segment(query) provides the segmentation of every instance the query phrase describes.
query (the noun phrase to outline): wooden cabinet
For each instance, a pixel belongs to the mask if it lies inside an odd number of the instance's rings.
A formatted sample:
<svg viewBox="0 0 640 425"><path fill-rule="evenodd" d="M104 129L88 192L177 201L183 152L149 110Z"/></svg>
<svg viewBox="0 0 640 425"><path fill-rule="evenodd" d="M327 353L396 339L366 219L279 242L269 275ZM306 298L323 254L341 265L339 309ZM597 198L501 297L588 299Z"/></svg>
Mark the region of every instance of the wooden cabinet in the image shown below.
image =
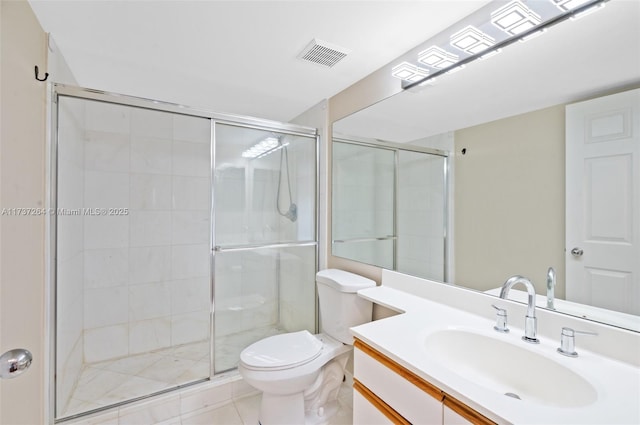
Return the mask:
<svg viewBox="0 0 640 425"><path fill-rule="evenodd" d="M468 424L495 424L493 422L381 353L356 338L354 345L354 392L353 421L354 425L403 424L445 424L449 425Z"/></svg>
<svg viewBox="0 0 640 425"><path fill-rule="evenodd" d="M469 425L473 423L452 409L445 405L443 407L443 424L452 425Z"/></svg>
<svg viewBox="0 0 640 425"><path fill-rule="evenodd" d="M445 393L444 392L443 407L443 424L448 425L458 425L471 424L484 425L495 424L495 423L465 404Z"/></svg>
<svg viewBox="0 0 640 425"><path fill-rule="evenodd" d="M353 424L379 425L410 424L405 419L378 398L365 387L360 385L354 381L353 406Z"/></svg>

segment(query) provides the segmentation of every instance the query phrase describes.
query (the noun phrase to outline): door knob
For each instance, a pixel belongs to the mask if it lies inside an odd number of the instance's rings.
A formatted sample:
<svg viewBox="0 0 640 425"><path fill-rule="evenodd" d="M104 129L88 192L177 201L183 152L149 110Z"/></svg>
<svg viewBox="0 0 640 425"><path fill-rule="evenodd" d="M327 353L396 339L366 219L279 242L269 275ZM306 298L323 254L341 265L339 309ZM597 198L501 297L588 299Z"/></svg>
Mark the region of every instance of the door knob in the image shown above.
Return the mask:
<svg viewBox="0 0 640 425"><path fill-rule="evenodd" d="M583 251L581 248L576 247L571 250L571 254L575 257L579 257L583 255L584 252Z"/></svg>
<svg viewBox="0 0 640 425"><path fill-rule="evenodd" d="M25 349L14 349L4 353L0 358L0 378L7 379L15 378L25 372L31 364L33 359L31 352Z"/></svg>

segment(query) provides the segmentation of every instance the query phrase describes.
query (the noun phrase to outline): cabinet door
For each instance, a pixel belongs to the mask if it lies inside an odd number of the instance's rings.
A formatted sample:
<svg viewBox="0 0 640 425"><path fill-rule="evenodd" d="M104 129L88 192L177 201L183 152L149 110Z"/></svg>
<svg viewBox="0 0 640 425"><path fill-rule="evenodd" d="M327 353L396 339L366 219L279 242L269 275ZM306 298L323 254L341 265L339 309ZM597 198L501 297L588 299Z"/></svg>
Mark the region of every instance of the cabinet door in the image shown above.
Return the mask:
<svg viewBox="0 0 640 425"><path fill-rule="evenodd" d="M364 387L408 422L416 424L440 424L442 420L441 391L406 369L360 341L356 341L354 355L354 368L355 388Z"/></svg>
<svg viewBox="0 0 640 425"><path fill-rule="evenodd" d="M375 405L371 403L361 394L357 391L354 391L353 396L353 425L391 425L397 423L390 419L380 410Z"/></svg>
<svg viewBox="0 0 640 425"><path fill-rule="evenodd" d="M480 425L495 425L495 422L494 422L467 405L445 393L443 401L443 424L448 425L465 425L469 424Z"/></svg>
<svg viewBox="0 0 640 425"><path fill-rule="evenodd" d="M443 406L443 425L469 425L473 423L471 422L447 406Z"/></svg>

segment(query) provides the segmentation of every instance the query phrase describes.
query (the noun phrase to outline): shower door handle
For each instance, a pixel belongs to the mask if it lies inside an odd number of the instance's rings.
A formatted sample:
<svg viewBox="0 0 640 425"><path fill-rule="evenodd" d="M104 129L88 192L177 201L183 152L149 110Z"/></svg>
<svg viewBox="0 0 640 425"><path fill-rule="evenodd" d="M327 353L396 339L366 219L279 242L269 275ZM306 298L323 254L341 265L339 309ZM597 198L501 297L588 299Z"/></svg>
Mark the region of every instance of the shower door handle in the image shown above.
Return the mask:
<svg viewBox="0 0 640 425"><path fill-rule="evenodd" d="M247 251L263 249L269 249L288 248L310 246L316 246L318 242L314 241L302 241L298 242L286 242L282 243L262 244L249 244L245 245L225 246L219 246L217 245L212 248L215 253L231 252L236 251Z"/></svg>
<svg viewBox="0 0 640 425"><path fill-rule="evenodd" d="M25 349L14 349L4 353L0 358L0 378L5 379L11 379L17 377L26 371L31 365L33 358L32 353Z"/></svg>

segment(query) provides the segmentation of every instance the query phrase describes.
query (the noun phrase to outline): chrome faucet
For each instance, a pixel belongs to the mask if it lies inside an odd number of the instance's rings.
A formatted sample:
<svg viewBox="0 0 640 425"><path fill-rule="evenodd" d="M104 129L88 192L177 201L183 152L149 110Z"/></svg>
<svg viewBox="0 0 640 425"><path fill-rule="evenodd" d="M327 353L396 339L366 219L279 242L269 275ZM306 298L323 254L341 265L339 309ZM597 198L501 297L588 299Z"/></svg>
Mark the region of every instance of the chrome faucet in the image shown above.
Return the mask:
<svg viewBox="0 0 640 425"><path fill-rule="evenodd" d="M497 312L496 321L494 328L497 332L508 333L509 331L507 323L507 313L506 309L501 308L492 303L492 307L496 309Z"/></svg>
<svg viewBox="0 0 640 425"><path fill-rule="evenodd" d="M537 336L537 320L535 316L536 296L534 287L530 280L520 275L516 275L509 278L502 286L499 298L506 299L511 288L516 284L521 283L526 287L528 295L528 302L527 313L525 319L525 335L521 338L525 341L531 343L539 343Z"/></svg>
<svg viewBox="0 0 640 425"><path fill-rule="evenodd" d="M555 271L553 267L549 267L547 274L547 308L550 309L555 310L554 302L555 296L554 292L556 284L556 275Z"/></svg>
<svg viewBox="0 0 640 425"><path fill-rule="evenodd" d="M579 355L575 350L575 334L597 336L598 334L594 332L584 331L577 331L571 328L563 327L561 333L561 338L560 347L556 350L561 354L570 357L576 357Z"/></svg>

